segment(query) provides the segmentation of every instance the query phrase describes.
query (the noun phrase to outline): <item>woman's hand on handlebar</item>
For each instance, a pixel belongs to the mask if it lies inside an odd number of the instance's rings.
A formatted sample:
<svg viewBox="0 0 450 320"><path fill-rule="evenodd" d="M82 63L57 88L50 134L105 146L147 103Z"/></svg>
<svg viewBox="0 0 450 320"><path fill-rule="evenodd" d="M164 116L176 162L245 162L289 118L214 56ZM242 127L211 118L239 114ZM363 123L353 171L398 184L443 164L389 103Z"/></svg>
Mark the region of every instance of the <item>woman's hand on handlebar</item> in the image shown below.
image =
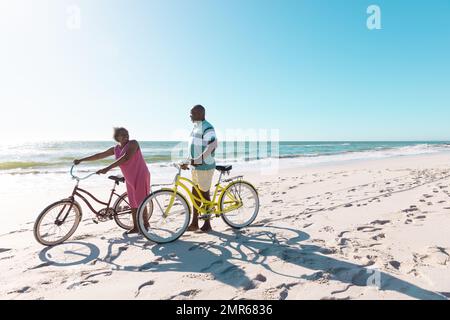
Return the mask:
<svg viewBox="0 0 450 320"><path fill-rule="evenodd" d="M101 174L106 174L109 170L109 168L107 167L102 169L101 169L96 172L96 174L100 175Z"/></svg>

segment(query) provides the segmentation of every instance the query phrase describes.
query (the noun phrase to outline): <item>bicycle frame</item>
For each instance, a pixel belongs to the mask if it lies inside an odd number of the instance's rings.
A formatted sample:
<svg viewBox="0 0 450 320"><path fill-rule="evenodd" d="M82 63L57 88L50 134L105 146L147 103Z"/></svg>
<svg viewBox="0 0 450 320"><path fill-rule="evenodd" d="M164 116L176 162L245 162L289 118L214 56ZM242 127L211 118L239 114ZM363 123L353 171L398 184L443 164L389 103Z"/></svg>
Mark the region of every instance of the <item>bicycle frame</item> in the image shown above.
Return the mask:
<svg viewBox="0 0 450 320"><path fill-rule="evenodd" d="M110 209L111 203L114 195L120 197L120 195L115 191L117 184L115 181L112 189L107 203L98 199L93 195L89 192L79 187L79 179L77 182L73 190L71 196L67 199L70 199L72 203L69 209L62 220L59 219L61 215L65 208L65 207L62 208L57 217L56 220L60 222L64 222L70 212L75 201L76 197L79 197L95 215L99 215L99 211L95 210L91 204L88 199L89 198L102 205L106 206L106 213ZM84 197L85 194L88 198Z"/></svg>
<svg viewBox="0 0 450 320"><path fill-rule="evenodd" d="M219 177L218 182L216 183L214 192L211 200L205 199L200 189L196 186L192 180L181 176L181 167L175 177L172 190L175 195L170 200L167 208L164 214L166 216L169 214L170 210L173 205L175 200L175 196L178 192L178 188L179 188L185 191L189 197L192 204L200 214L208 214L210 209L213 214L218 215L226 213L237 209L242 206L242 202L240 199L236 199L232 193L228 192L227 194L232 200L224 203L230 203L234 204L230 206L225 210L219 210L219 203L225 194L225 190L229 185L224 187L221 185L222 179L222 171ZM225 181L230 181L242 178L242 176L231 178ZM199 197L193 194L192 189L196 191L196 193ZM204 204L204 207L201 206L197 203ZM191 189L190 189L187 185L191 185Z"/></svg>

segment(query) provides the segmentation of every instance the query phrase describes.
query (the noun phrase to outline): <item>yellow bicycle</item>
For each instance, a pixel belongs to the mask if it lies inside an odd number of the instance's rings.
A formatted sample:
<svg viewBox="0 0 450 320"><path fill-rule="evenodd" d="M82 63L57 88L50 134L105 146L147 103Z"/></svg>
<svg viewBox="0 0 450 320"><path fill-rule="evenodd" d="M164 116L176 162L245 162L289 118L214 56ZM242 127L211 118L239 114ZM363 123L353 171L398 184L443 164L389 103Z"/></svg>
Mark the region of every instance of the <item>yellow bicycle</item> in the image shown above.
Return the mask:
<svg viewBox="0 0 450 320"><path fill-rule="evenodd" d="M257 191L251 183L244 181L242 175L226 179L221 179L232 170L232 165L215 167L220 173L211 201L205 199L196 185L189 179L181 176L181 165L175 164L178 171L170 187L157 190L148 195L141 204L138 210L138 225L141 232L146 238L157 243L166 243L174 241L181 237L188 227L191 215L191 207L187 201L186 194L192 204L198 211L200 219L211 219L219 216L231 227L237 229L249 226L256 218L259 211L259 199ZM196 190L199 197L195 196L191 190L192 186ZM150 216L150 220L144 223L144 216Z"/></svg>

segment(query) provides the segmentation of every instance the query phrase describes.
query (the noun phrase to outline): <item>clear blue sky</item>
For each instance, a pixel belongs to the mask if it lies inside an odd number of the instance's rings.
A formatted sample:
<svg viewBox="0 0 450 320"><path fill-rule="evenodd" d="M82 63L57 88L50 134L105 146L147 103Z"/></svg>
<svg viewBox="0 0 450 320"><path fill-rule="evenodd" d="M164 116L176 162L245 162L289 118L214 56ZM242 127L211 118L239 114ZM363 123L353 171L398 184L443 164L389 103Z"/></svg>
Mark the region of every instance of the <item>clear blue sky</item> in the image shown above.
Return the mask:
<svg viewBox="0 0 450 320"><path fill-rule="evenodd" d="M217 129L279 129L282 140L450 140L450 1L351 0L271 0L202 0L118 1L108 0L34 1L0 1L0 103L3 135L18 140L42 139L105 140L111 138L111 126L122 125L128 127L134 137L141 140L160 139L175 139L191 126L188 116L190 106L200 103L206 106L208 117ZM367 6L377 4L381 9L382 29L369 31L366 26ZM77 4L81 11L81 28L75 31L67 27L68 5Z"/></svg>

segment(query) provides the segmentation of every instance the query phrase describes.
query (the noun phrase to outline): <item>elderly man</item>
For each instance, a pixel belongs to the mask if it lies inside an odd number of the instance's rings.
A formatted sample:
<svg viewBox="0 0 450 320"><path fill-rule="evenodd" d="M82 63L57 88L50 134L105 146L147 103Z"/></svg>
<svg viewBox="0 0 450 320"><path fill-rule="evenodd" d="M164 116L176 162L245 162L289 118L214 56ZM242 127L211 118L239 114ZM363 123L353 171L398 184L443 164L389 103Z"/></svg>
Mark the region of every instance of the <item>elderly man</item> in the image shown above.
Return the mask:
<svg viewBox="0 0 450 320"><path fill-rule="evenodd" d="M214 128L209 122L205 120L205 108L200 105L195 105L190 112L190 117L194 125L191 135L191 138L189 147L191 159L189 165L193 166L192 175L192 180L206 200L210 200L210 190L215 167L214 151L217 147L217 140ZM198 221L199 217L197 209L193 205L193 220L187 231L195 231L199 229ZM208 232L212 230L210 221L207 217L204 224L201 228L201 231ZM198 198L200 198L195 188L193 188L192 193ZM183 164L182 169L188 169L189 164ZM196 202L197 206L201 206L203 203Z"/></svg>

